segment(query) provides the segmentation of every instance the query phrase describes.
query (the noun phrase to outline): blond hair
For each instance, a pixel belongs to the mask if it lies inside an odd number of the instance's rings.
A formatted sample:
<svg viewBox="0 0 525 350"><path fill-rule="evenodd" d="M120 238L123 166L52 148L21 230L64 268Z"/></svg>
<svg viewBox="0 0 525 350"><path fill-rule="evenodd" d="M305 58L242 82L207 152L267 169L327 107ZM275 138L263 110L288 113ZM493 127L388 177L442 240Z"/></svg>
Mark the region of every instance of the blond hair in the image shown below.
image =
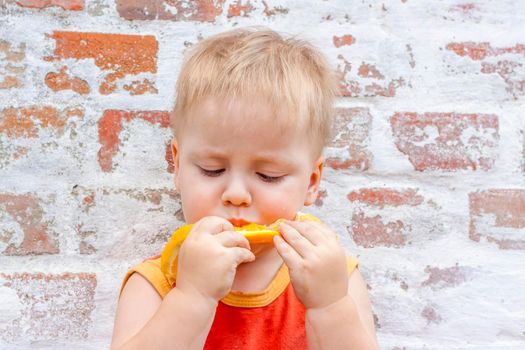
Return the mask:
<svg viewBox="0 0 525 350"><path fill-rule="evenodd" d="M263 27L249 27L229 31L212 36L201 41L192 48L183 63L176 87L176 101L171 120L171 124L176 136L182 129L189 110L206 97L217 97L226 101L241 97L250 97L264 100L274 111L286 109L286 122L297 126L303 117L314 145L318 148L319 154L330 139L333 114L333 103L337 93L337 84L334 73L321 53L308 42L294 38L284 38L276 32Z"/></svg>

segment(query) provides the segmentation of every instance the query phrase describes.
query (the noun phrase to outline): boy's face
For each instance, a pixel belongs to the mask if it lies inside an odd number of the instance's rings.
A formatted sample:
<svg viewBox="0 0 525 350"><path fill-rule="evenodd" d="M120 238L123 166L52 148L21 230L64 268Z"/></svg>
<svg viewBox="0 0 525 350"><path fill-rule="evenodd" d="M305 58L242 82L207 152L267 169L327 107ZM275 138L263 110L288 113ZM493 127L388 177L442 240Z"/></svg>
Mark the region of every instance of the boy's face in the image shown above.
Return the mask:
<svg viewBox="0 0 525 350"><path fill-rule="evenodd" d="M296 213L305 205L310 205L315 201L322 172L322 157L317 158L313 155L312 144L301 127L291 128L282 132L272 123L270 109L256 102L245 100L237 100L229 106L210 98L191 110L187 123L172 144L174 155L176 187L180 193L183 212L187 223L193 223L205 216L219 216L227 219L237 227L250 222L269 224L280 218L293 219Z"/></svg>

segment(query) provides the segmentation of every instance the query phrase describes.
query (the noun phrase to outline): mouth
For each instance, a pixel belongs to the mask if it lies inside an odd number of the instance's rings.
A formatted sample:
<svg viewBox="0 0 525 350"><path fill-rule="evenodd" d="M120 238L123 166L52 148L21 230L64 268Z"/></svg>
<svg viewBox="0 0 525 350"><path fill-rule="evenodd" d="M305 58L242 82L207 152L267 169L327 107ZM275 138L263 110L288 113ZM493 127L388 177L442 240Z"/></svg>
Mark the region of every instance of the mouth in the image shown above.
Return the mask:
<svg viewBox="0 0 525 350"><path fill-rule="evenodd" d="M228 218L228 221L233 225L237 227L239 227L244 226L249 224L250 222L243 219L237 218Z"/></svg>

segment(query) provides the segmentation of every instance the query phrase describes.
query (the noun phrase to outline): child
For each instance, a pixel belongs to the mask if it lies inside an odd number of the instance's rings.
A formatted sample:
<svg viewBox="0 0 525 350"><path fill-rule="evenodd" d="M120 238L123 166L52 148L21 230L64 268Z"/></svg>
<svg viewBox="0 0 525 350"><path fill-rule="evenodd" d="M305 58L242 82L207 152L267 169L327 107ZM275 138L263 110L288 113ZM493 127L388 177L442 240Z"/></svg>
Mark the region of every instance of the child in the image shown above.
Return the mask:
<svg viewBox="0 0 525 350"><path fill-rule="evenodd" d="M292 221L301 208L315 202L323 169L323 147L329 139L333 104L337 86L333 73L320 53L304 41L283 38L275 32L262 28L234 30L208 38L195 45L182 66L177 86L177 95L172 121L175 136L172 143L175 185L180 194L185 222L195 224L180 249L175 287L169 285L160 270L158 257L147 260L129 271L124 281L117 309L111 349L378 349L368 293L355 259L346 257L335 232L323 224L313 221ZM250 244L244 236L233 231L233 227L249 223L270 224L281 218L287 220L278 227L281 234L268 244Z"/></svg>

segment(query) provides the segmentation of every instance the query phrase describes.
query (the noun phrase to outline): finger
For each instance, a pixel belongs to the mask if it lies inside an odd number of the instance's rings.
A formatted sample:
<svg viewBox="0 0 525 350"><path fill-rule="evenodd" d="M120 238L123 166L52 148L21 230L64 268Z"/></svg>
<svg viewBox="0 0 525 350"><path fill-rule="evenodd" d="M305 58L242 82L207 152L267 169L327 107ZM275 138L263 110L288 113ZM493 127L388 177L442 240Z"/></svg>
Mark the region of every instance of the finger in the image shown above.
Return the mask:
<svg viewBox="0 0 525 350"><path fill-rule="evenodd" d="M303 237L309 241L312 245L317 246L325 242L326 242L326 238L330 235L328 230L324 227L316 224L320 224L313 221L304 222L290 221L285 222L299 232Z"/></svg>
<svg viewBox="0 0 525 350"><path fill-rule="evenodd" d="M195 223L191 231L195 234L201 234L205 233L212 234L216 234L225 231L233 230L233 225L227 220L221 217L215 216L209 216L203 218Z"/></svg>
<svg viewBox="0 0 525 350"><path fill-rule="evenodd" d="M297 267L303 259L283 238L277 235L273 237L274 243L275 248L276 247L277 251L287 266L291 269L296 269Z"/></svg>
<svg viewBox="0 0 525 350"><path fill-rule="evenodd" d="M308 258L313 247L314 247L297 229L286 223L279 224L279 229L287 243L303 258Z"/></svg>
<svg viewBox="0 0 525 350"><path fill-rule="evenodd" d="M255 260L255 255L249 250L244 248L238 247L232 247L234 248L230 248L234 255L234 261L236 265L237 266L243 263L251 262Z"/></svg>
<svg viewBox="0 0 525 350"><path fill-rule="evenodd" d="M311 221L310 222L311 226L318 229L318 230L322 235L323 237L327 237L331 239L332 239L332 241L338 245L339 245L340 239L339 235L328 227L327 225L321 222Z"/></svg>
<svg viewBox="0 0 525 350"><path fill-rule="evenodd" d="M225 247L240 247L251 250L251 248L248 239L241 234L237 232L233 231L224 231L215 235L216 239Z"/></svg>

